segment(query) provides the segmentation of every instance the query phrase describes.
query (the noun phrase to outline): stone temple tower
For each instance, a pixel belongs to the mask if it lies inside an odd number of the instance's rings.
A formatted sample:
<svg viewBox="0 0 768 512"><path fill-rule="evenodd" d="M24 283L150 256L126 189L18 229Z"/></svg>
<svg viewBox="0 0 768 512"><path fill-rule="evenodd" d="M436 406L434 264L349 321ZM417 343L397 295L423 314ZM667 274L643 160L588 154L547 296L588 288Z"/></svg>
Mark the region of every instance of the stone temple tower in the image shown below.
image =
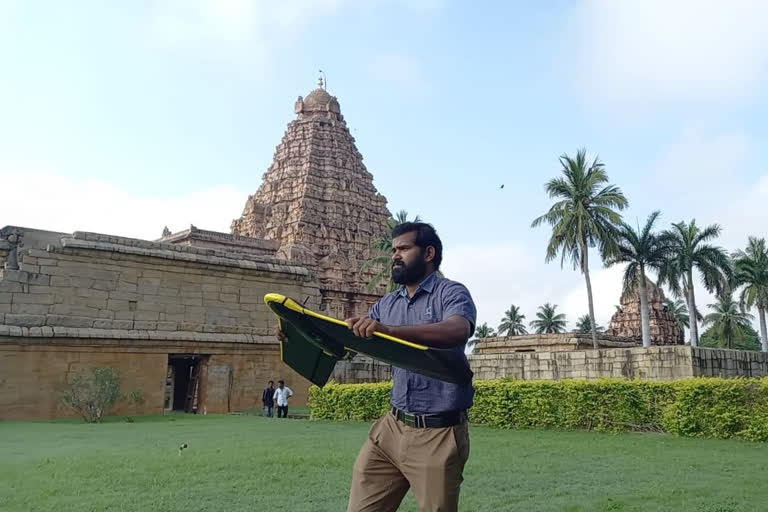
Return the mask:
<svg viewBox="0 0 768 512"><path fill-rule="evenodd" d="M382 268L361 271L362 263L371 256L370 243L382 234L390 214L386 206L386 198L378 193L341 113L338 100L326 91L320 78L318 87L304 98L299 97L295 104L296 119L290 122L258 189L247 201L241 217L232 222L231 234L270 240L278 243L277 256L298 262L311 270L323 293L323 309L338 317L367 312L368 306L385 292L384 285L371 292L365 287Z"/></svg>
<svg viewBox="0 0 768 512"><path fill-rule="evenodd" d="M662 289L655 285L650 279L646 279L649 313L650 338L653 345L682 345L684 341L683 331L673 315L665 304L665 297ZM641 312L639 290L636 286L622 294L619 307L612 317L609 327L605 332L609 335L630 338L638 341L642 341Z"/></svg>

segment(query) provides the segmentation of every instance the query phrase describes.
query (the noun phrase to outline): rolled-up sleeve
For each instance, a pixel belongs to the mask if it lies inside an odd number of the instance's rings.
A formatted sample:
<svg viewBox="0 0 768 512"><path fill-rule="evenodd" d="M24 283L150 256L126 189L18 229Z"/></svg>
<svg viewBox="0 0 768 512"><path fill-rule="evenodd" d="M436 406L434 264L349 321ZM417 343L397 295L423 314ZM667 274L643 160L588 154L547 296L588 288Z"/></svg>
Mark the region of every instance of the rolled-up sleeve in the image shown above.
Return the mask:
<svg viewBox="0 0 768 512"><path fill-rule="evenodd" d="M476 323L476 307L469 291L465 286L459 283L454 282L447 285L444 289L442 294L443 306L443 320L455 315L461 315L468 320L470 324L470 337L473 335Z"/></svg>

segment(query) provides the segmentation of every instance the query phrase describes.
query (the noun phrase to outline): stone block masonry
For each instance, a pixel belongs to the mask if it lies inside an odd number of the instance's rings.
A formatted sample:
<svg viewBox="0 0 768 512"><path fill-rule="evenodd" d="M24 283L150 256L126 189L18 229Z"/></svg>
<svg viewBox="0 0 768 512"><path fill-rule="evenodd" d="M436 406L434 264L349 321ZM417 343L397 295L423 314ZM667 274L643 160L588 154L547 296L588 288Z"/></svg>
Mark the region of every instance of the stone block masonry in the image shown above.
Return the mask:
<svg viewBox="0 0 768 512"><path fill-rule="evenodd" d="M556 333L552 334L530 334L514 336L485 338L478 341L475 350L475 354L491 354L513 352L568 351L592 348L593 344L591 334L573 333ZM640 346L640 342L622 337L608 336L601 334L598 338L598 347L603 348L629 348Z"/></svg>
<svg viewBox="0 0 768 512"><path fill-rule="evenodd" d="M723 377L768 377L768 353L750 351L698 348L687 346L659 346L646 348L617 348L596 350L480 353L468 357L476 379L487 380L511 377L526 380L557 380L570 378L595 379L608 377L665 381L700 376Z"/></svg>
<svg viewBox="0 0 768 512"><path fill-rule="evenodd" d="M153 242L90 233L56 234L20 228L0 229L0 241L14 234L18 270L5 265L0 276L0 419L49 418L68 413L60 404L60 393L76 369L109 363L124 372L127 388L142 387L147 402L137 412L160 412L169 354L205 354L208 368L212 369L209 393L203 402L207 412L223 412L257 406L267 380L285 379L296 393L295 405L303 403L309 384L280 361L278 344L275 338L276 318L262 301L267 292L283 293L316 309L321 302L319 290L306 268L272 257ZM226 386L215 380L225 373L223 369L229 368Z"/></svg>
<svg viewBox="0 0 768 512"><path fill-rule="evenodd" d="M116 368L121 372L121 392L128 393L141 388L143 400L141 404L120 403L113 412L117 414L159 414L163 412L168 353L207 355L202 368L198 413L206 414L225 413L261 407L261 393L268 380L284 379L295 393L290 403L301 406L306 403L309 383L280 362L279 349L276 345L187 342L166 343L160 346L153 342L139 341L129 344L97 343L89 339L69 338L66 344L51 344L39 339L20 344L10 343L6 340L0 344L0 420L45 419L74 416L74 412L61 402L61 395L76 376L89 373L91 368L109 366Z"/></svg>
<svg viewBox="0 0 768 512"><path fill-rule="evenodd" d="M274 343L275 319L262 300L266 293L278 291L317 308L320 302L319 292L305 268L277 259L87 233L76 233L44 248L26 248L19 252L20 265L18 270L4 269L0 278L0 336L9 336L12 328L19 327L23 337L133 339Z"/></svg>
<svg viewBox="0 0 768 512"><path fill-rule="evenodd" d="M283 139L276 148L273 162L264 174L260 187L247 201L240 218L232 222L231 230L233 235L263 238L278 245L277 254L306 266L316 274L321 289L341 292L341 297L329 297L329 312L340 311L343 316L360 313L369 298L355 295L367 295L367 285L383 268L374 267L363 270L362 265L372 254L371 243L382 235L391 215L386 206L386 198L375 189L372 175L365 166L336 99L320 86L297 101L295 107L296 118L288 124ZM386 292L383 282L375 292L379 296Z"/></svg>

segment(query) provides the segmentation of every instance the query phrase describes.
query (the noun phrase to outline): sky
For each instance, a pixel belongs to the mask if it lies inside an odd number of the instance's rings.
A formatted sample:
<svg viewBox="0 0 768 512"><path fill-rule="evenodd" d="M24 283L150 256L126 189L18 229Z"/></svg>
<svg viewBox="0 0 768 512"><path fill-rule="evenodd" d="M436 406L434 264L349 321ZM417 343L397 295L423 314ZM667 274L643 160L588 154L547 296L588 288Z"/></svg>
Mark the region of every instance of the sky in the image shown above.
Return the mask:
<svg viewBox="0 0 768 512"><path fill-rule="evenodd" d="M511 303L519 306L529 322L544 302L556 303L572 325L588 310L583 276L569 266L544 262L548 228L531 229L531 221L551 205L543 184L560 173L559 156L584 148L604 163L610 179L630 200L623 218L636 226L655 210L661 210L660 229L682 220L722 226L717 244L731 251L745 246L749 235L765 236L768 223L768 168L758 151L768 144L768 31L762 30L768 3L759 1L633 1L469 2L446 0L182 0L119 2L0 1L0 223L67 232L82 230L156 240L166 225L174 232L195 226L225 232L241 213L248 195L255 192L293 115L293 103L316 87L319 68L325 72L328 91L336 97L378 191L387 198L389 211L404 210L434 224L444 243L444 274L467 285L478 307L478 322L496 326ZM621 267L605 269L593 253L592 278L598 324L607 325L621 291ZM696 301L705 308L713 299L699 287Z"/></svg>

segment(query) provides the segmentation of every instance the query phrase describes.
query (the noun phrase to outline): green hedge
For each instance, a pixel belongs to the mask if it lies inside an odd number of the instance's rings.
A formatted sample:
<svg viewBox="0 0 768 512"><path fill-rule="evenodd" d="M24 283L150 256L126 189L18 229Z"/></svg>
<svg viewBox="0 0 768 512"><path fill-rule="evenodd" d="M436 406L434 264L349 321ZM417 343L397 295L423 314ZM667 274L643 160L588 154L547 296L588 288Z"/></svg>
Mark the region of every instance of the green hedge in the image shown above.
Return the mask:
<svg viewBox="0 0 768 512"><path fill-rule="evenodd" d="M364 384L340 384L330 383L322 388L313 385L309 391L308 403L310 410L311 419L352 420L362 420L366 421L381 417L389 408L389 400L392 382L387 382Z"/></svg>
<svg viewBox="0 0 768 512"><path fill-rule="evenodd" d="M475 402L470 412L470 422L500 428L534 428L583 429L612 432L629 431L645 431L664 432L690 437L739 438L756 441L768 441L768 379L747 379L695 378L668 382L633 381L621 379L543 381L527 381L511 379L475 382ZM310 390L309 403L312 419L349 420L373 420L388 411L391 382L370 384L328 384L323 389L313 386Z"/></svg>

